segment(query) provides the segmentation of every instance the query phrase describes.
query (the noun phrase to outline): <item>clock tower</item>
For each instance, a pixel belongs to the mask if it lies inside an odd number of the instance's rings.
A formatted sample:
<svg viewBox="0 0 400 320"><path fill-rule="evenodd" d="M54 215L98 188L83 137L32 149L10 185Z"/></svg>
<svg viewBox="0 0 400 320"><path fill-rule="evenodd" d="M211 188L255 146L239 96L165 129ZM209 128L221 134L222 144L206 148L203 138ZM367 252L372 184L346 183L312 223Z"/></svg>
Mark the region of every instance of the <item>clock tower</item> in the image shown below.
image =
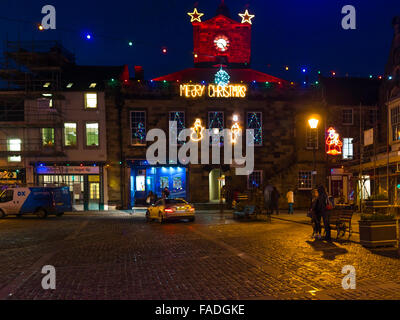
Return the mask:
<svg viewBox="0 0 400 320"><path fill-rule="evenodd" d="M247 11L241 15L242 19L241 23L231 19L229 10L223 0L217 10L216 16L203 22L199 17L192 19L194 47L194 63L196 67L211 67L219 64L223 64L232 68L249 67L251 55L251 19L255 17L251 15ZM199 15L196 8L195 13Z"/></svg>

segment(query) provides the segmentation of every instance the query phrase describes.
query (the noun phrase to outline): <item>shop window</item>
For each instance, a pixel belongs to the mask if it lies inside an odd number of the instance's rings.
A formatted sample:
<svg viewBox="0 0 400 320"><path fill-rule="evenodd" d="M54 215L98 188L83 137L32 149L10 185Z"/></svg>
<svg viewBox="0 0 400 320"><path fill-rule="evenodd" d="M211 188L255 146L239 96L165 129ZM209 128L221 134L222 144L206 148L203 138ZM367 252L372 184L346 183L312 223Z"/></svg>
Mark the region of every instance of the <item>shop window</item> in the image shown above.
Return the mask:
<svg viewBox="0 0 400 320"><path fill-rule="evenodd" d="M222 138L218 135L223 132L224 128L224 112L213 111L208 113L208 127L213 135L210 139L211 144L219 144L223 138Z"/></svg>
<svg viewBox="0 0 400 320"><path fill-rule="evenodd" d="M185 130L185 112L181 111L175 111L173 112L169 112L169 121L175 121L176 123L177 129L176 135L178 138L180 133L184 128Z"/></svg>
<svg viewBox="0 0 400 320"><path fill-rule="evenodd" d="M160 177L160 185L161 189L168 188L169 188L169 178L166 176L162 177Z"/></svg>
<svg viewBox="0 0 400 320"><path fill-rule="evenodd" d="M146 125L145 118L146 120L146 115L145 111L131 111L130 115L131 121L131 133L132 145L145 145L146 143Z"/></svg>
<svg viewBox="0 0 400 320"><path fill-rule="evenodd" d="M263 142L262 125L262 113L260 112L248 112L247 115L247 122L246 120L247 125L247 129L253 129L254 131L254 145L257 146L262 146Z"/></svg>
<svg viewBox="0 0 400 320"><path fill-rule="evenodd" d="M391 117L392 136L392 140L395 141L399 141L400 139L400 106L398 106L396 107L391 109L390 113Z"/></svg>
<svg viewBox="0 0 400 320"><path fill-rule="evenodd" d="M342 112L342 123L345 125L353 125L353 109L343 109Z"/></svg>
<svg viewBox="0 0 400 320"><path fill-rule="evenodd" d="M352 158L354 157L353 150L353 138L344 138L343 141L343 159L348 160L354 159Z"/></svg>
<svg viewBox="0 0 400 320"><path fill-rule="evenodd" d="M64 142L65 146L70 147L75 147L77 144L77 124L75 123L65 123L64 126Z"/></svg>
<svg viewBox="0 0 400 320"><path fill-rule="evenodd" d="M145 191L145 176L143 175L139 176L136 176L136 191L142 192L140 191Z"/></svg>
<svg viewBox="0 0 400 320"><path fill-rule="evenodd" d="M98 147L99 145L99 124L97 123L86 123L86 146L93 147Z"/></svg>
<svg viewBox="0 0 400 320"><path fill-rule="evenodd" d="M100 184L98 183L90 183L90 192L89 196L90 200L99 200L100 198Z"/></svg>
<svg viewBox="0 0 400 320"><path fill-rule="evenodd" d="M85 108L88 109L96 109L97 107L97 93L85 93Z"/></svg>
<svg viewBox="0 0 400 320"><path fill-rule="evenodd" d="M312 171L301 171L299 172L298 181L298 186L299 190L312 190L314 183L314 176Z"/></svg>
<svg viewBox="0 0 400 320"><path fill-rule="evenodd" d="M254 189L259 187L262 186L262 170L255 170L249 175L248 176L248 189Z"/></svg>
<svg viewBox="0 0 400 320"><path fill-rule="evenodd" d="M21 150L22 140L13 138L14 139L8 139L7 144L7 150L13 152L13 151L18 152L22 151ZM8 162L21 162L21 156L19 155L13 155L8 157Z"/></svg>
<svg viewBox="0 0 400 320"><path fill-rule="evenodd" d="M318 130L319 129L313 129L308 126L307 125L306 134L306 148L309 149L314 149L314 147L317 151L319 147Z"/></svg>
<svg viewBox="0 0 400 320"><path fill-rule="evenodd" d="M41 129L42 133L42 145L45 147L53 147L55 143L55 132L54 128L43 128Z"/></svg>

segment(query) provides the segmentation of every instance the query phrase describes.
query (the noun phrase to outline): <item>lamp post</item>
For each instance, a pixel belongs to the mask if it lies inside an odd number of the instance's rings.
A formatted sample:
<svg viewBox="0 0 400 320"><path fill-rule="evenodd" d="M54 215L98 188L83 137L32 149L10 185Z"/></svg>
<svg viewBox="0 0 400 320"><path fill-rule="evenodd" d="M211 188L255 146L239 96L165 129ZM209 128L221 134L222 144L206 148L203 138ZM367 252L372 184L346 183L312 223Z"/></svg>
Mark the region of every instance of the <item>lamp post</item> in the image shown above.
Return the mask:
<svg viewBox="0 0 400 320"><path fill-rule="evenodd" d="M313 145L313 171L312 176L315 175L316 175L316 146L317 142L316 138L317 134L317 131L319 120L315 118L312 118L308 120L308 123L311 129ZM315 185L315 180L317 179L314 179L314 183Z"/></svg>

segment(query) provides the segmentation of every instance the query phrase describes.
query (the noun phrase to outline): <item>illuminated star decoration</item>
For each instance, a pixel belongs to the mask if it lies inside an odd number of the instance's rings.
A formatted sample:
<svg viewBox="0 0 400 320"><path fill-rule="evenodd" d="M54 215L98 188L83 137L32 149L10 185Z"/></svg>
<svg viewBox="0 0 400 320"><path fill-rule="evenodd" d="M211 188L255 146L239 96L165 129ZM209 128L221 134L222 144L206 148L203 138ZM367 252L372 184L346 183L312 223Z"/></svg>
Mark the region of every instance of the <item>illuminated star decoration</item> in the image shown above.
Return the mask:
<svg viewBox="0 0 400 320"><path fill-rule="evenodd" d="M241 14L238 15L242 18L242 22L240 23L246 23L246 22L250 24L252 24L251 18L252 19L256 16L254 15L250 15L247 9L246 9L245 13Z"/></svg>
<svg viewBox="0 0 400 320"><path fill-rule="evenodd" d="M192 13L188 12L187 14L191 17L191 21L189 22L194 22L196 21L201 22L201 17L205 14L203 13L199 13L197 10L197 8L194 8L194 11Z"/></svg>

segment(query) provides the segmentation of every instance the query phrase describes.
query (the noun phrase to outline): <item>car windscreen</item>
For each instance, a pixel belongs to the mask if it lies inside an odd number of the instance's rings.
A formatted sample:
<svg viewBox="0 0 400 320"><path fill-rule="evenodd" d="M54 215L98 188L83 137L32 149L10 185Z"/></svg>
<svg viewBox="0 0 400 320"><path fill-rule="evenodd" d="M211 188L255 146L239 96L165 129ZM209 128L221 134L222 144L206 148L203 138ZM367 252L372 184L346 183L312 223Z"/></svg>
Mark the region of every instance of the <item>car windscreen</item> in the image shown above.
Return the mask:
<svg viewBox="0 0 400 320"><path fill-rule="evenodd" d="M186 204L186 201L185 201L181 199L165 199L165 204Z"/></svg>

